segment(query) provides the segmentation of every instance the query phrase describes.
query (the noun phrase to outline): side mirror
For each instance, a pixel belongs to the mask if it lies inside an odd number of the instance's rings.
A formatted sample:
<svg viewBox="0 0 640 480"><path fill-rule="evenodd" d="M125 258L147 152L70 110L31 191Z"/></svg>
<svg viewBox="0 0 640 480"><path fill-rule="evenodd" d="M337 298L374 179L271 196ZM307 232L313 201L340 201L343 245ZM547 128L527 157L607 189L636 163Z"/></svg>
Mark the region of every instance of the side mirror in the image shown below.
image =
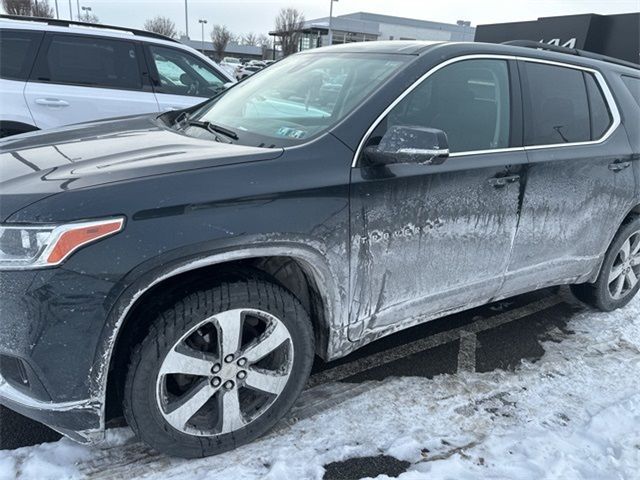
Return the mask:
<svg viewBox="0 0 640 480"><path fill-rule="evenodd" d="M375 164L413 163L423 165L439 165L445 162L449 155L449 149L448 140L445 132L437 129L417 126L394 126L389 128L378 145L367 147L365 151L365 156L370 163Z"/></svg>

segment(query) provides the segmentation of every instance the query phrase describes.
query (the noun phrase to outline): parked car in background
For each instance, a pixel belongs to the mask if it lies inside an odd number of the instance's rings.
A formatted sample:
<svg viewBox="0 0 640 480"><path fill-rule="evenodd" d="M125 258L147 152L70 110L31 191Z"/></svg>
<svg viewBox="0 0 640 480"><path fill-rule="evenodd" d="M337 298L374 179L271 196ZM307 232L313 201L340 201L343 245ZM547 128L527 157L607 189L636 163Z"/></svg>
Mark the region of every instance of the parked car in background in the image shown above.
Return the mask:
<svg viewBox="0 0 640 480"><path fill-rule="evenodd" d="M245 64L247 65L242 65L236 69L235 76L238 81L242 80L248 77L265 68L264 66L255 65L251 64Z"/></svg>
<svg viewBox="0 0 640 480"><path fill-rule="evenodd" d="M219 64L220 67L224 69L227 73L235 78L235 72L238 67L242 65L241 60L237 58L233 57L224 57Z"/></svg>
<svg viewBox="0 0 640 480"><path fill-rule="evenodd" d="M533 48L491 44L384 41L353 43L308 51L288 57L204 104L184 110L101 121L3 139L0 150L0 403L87 444L104 438L105 425L123 415L140 439L169 456L200 457L234 449L268 432L288 412L307 383L315 356L336 360L381 337L456 312L545 287L569 284L579 299L605 312L625 307L640 290L640 68L630 64L581 52L533 43Z"/></svg>
<svg viewBox="0 0 640 480"><path fill-rule="evenodd" d="M0 21L0 137L30 131L107 118L185 108L199 103L218 94L235 81L234 77L221 69L212 61L195 50L169 38L149 32L108 26L58 20L2 16Z"/></svg>

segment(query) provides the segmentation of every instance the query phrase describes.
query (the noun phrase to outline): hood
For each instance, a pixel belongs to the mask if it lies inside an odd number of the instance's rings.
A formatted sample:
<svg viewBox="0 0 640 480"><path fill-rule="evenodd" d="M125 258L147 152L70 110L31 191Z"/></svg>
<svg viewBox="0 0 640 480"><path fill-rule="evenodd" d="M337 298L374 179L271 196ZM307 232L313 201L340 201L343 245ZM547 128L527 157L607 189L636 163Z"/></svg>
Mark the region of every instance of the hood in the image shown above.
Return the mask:
<svg viewBox="0 0 640 480"><path fill-rule="evenodd" d="M154 115L96 122L15 136L0 141L0 222L4 220L14 212L42 198L65 191L132 179L181 171L225 165L234 163L273 159L282 155L282 149L271 149L219 143L208 139L188 137L168 128Z"/></svg>

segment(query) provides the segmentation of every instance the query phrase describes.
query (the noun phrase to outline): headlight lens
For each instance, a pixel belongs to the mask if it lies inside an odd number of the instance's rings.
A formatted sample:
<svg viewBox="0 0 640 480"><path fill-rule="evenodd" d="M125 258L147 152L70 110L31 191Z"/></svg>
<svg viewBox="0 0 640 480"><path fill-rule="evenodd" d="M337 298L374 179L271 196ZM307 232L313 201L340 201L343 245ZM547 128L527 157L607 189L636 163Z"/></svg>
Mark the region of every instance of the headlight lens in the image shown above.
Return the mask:
<svg viewBox="0 0 640 480"><path fill-rule="evenodd" d="M0 270L39 268L58 265L68 258L74 251L88 244L121 231L124 225L124 218L113 218L106 220L52 226L0 226Z"/></svg>

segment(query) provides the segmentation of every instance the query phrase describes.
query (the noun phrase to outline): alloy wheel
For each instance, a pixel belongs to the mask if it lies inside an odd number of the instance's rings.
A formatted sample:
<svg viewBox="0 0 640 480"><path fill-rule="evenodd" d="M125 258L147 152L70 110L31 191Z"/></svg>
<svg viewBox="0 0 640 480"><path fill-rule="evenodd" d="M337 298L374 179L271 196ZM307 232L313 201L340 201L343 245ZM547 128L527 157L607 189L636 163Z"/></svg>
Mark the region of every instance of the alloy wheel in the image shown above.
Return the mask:
<svg viewBox="0 0 640 480"><path fill-rule="evenodd" d="M623 244L613 263L609 277L608 283L610 296L615 300L619 300L624 298L634 290L640 280L640 230L630 236Z"/></svg>
<svg viewBox="0 0 640 480"><path fill-rule="evenodd" d="M159 409L165 420L175 429L186 434L200 436L216 436L236 431L248 425L266 412L284 390L292 371L294 351L291 335L284 323L273 315L257 309L235 309L222 312L205 319L179 339L165 357L162 363L157 377L156 396Z"/></svg>

